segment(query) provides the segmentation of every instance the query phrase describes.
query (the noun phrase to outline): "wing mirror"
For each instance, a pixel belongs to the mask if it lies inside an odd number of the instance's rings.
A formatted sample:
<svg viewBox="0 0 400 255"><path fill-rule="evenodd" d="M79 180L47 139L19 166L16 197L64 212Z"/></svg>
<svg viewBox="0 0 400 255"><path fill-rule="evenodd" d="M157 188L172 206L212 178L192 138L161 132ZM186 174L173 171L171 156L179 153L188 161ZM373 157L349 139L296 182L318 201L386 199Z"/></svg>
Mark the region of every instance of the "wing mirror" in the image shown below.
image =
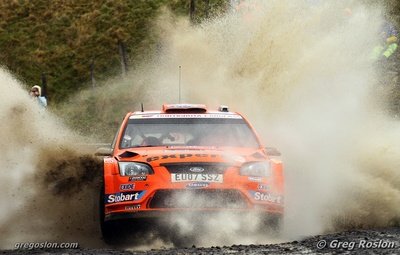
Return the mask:
<svg viewBox="0 0 400 255"><path fill-rule="evenodd" d="M267 153L267 155L272 156L281 156L280 150L279 152L275 147L265 147L265 149Z"/></svg>
<svg viewBox="0 0 400 255"><path fill-rule="evenodd" d="M111 156L113 151L114 150L110 147L101 147L97 149L95 153L95 156Z"/></svg>

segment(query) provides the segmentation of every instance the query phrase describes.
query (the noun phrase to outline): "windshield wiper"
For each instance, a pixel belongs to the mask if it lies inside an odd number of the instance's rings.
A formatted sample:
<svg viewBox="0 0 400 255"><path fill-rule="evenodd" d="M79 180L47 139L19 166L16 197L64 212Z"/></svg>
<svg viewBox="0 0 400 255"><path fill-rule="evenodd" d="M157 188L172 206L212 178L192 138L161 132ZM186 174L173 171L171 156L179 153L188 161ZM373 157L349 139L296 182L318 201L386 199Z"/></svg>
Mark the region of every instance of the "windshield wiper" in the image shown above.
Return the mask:
<svg viewBox="0 0 400 255"><path fill-rule="evenodd" d="M139 146L129 147L132 148L136 148L151 147L167 147L164 145L137 145Z"/></svg>

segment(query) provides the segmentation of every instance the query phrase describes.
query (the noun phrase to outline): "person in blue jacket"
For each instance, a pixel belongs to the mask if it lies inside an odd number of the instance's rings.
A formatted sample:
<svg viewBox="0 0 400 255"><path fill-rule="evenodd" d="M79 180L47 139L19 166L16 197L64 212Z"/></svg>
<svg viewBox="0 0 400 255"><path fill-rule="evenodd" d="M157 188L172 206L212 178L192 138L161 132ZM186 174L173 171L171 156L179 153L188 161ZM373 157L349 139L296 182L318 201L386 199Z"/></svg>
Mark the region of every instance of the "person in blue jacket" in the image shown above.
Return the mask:
<svg viewBox="0 0 400 255"><path fill-rule="evenodd" d="M31 97L32 97L37 100L38 104L44 108L48 107L47 106L47 101L46 97L42 96L41 91L41 87L37 85L36 85L31 88L30 93Z"/></svg>

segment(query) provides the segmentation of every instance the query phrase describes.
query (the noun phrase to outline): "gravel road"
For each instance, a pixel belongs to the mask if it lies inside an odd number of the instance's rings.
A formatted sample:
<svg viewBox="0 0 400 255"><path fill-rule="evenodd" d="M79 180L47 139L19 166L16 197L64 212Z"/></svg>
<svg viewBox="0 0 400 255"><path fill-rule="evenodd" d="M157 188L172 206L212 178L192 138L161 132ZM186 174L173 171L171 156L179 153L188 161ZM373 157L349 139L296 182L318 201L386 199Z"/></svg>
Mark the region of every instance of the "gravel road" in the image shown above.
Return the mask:
<svg viewBox="0 0 400 255"><path fill-rule="evenodd" d="M163 249L157 249L146 251L130 251L118 249L88 249L84 248L74 249L60 249L56 250L52 249L20 250L6 250L0 251L0 254L61 254L65 255L70 254L113 254L117 255L132 254L143 255L164 254L162 255L185 254L252 254L256 255L261 254L355 254L400 254L400 228L386 228L388 229L366 230L357 230L310 237L300 240L286 243L262 245L241 245L208 247L206 248L198 247Z"/></svg>

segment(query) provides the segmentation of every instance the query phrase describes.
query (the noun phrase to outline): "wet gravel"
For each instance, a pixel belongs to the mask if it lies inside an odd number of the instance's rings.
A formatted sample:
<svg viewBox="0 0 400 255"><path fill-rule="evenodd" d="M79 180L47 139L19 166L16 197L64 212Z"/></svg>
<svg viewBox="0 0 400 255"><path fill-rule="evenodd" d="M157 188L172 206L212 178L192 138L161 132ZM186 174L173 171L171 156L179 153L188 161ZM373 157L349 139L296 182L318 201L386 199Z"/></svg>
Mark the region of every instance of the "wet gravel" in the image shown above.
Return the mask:
<svg viewBox="0 0 400 255"><path fill-rule="evenodd" d="M159 254L168 255L221 254L244 254L248 255L269 254L400 254L400 228L388 228L377 230L357 230L310 237L300 240L286 243L262 245L235 245L229 246L200 248L196 247L169 249L161 249L146 251L128 251L116 249L87 249L83 248L77 249L59 249L13 250L6 250L0 251L0 254L61 254L65 255L70 254L100 254L129 255L152 255Z"/></svg>

